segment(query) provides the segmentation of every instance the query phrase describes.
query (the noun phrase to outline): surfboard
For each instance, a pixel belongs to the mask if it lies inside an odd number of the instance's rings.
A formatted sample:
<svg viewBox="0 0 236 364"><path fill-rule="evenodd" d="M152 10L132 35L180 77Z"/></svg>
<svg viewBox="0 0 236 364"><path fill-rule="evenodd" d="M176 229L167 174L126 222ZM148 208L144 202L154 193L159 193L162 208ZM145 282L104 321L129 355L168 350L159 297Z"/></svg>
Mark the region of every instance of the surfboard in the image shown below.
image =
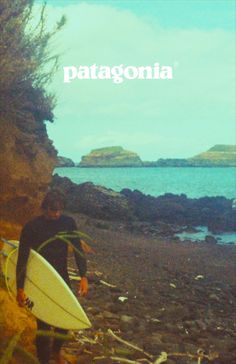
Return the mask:
<svg viewBox="0 0 236 364"><path fill-rule="evenodd" d="M27 308L39 319L52 326L70 330L76 330L85 329L91 327L91 324L85 312L69 287L58 273L47 260L42 257L42 256L31 248L30 254L28 259L26 276L24 288L27 298L25 303ZM6 241L4 238L4 243L2 251L2 267L3 273L6 277L10 291L16 297L16 267L18 255L18 241Z"/></svg>

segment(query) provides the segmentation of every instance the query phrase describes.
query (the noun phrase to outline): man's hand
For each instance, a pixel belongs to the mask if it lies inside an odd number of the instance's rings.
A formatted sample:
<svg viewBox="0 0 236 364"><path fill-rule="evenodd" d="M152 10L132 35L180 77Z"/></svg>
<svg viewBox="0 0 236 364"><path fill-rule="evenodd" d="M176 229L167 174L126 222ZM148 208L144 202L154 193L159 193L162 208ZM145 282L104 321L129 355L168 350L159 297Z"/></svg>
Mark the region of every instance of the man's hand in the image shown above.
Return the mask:
<svg viewBox="0 0 236 364"><path fill-rule="evenodd" d="M24 291L24 289L18 289L17 292L17 296L16 298L18 303L20 307L24 307L25 305L26 295Z"/></svg>
<svg viewBox="0 0 236 364"><path fill-rule="evenodd" d="M88 291L88 281L86 277L82 277L80 283L79 291L79 295L83 296L87 295Z"/></svg>

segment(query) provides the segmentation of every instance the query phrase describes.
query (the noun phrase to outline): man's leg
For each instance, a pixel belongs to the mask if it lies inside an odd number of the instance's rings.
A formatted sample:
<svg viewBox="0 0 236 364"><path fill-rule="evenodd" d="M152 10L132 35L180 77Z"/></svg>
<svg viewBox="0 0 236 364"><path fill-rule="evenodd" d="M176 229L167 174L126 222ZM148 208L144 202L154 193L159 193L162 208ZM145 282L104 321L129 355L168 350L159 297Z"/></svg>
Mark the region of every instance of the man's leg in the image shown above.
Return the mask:
<svg viewBox="0 0 236 364"><path fill-rule="evenodd" d="M37 336L36 339L36 341L37 355L40 362L40 364L48 364L50 357L50 338L48 337L43 337ZM50 330L50 326L42 321L37 319L37 326L38 330L43 330L47 331Z"/></svg>
<svg viewBox="0 0 236 364"><path fill-rule="evenodd" d="M52 349L53 351L54 357L56 360L57 364L62 364L66 363L66 362L63 357L61 353L61 349L63 345L63 340L55 339L54 340ZM68 331L63 329L55 328L54 332L60 334L64 334L65 336L68 332Z"/></svg>

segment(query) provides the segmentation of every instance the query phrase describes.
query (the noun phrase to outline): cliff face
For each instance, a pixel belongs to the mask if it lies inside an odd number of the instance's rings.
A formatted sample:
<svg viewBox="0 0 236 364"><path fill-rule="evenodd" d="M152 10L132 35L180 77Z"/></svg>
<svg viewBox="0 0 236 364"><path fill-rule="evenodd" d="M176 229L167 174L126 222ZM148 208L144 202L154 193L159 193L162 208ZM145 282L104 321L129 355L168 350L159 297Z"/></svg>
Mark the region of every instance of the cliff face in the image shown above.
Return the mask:
<svg viewBox="0 0 236 364"><path fill-rule="evenodd" d="M142 162L140 158L136 153L125 150L119 146L110 147L97 149L93 150L87 155L82 157L79 167L134 167L141 166Z"/></svg>
<svg viewBox="0 0 236 364"><path fill-rule="evenodd" d="M0 120L0 133L1 137L0 160L1 171L0 176L0 210L1 218L5 220L23 223L28 219L38 212L39 206L42 198L51 180L52 171L56 160L56 152L50 140L48 139L45 125L42 123L38 123L33 119L19 125L15 123L4 120Z"/></svg>
<svg viewBox="0 0 236 364"><path fill-rule="evenodd" d="M222 145L218 144L211 148L207 151L200 154L189 159L190 162L194 164L202 165L223 166L236 166L236 146L234 145Z"/></svg>
<svg viewBox="0 0 236 364"><path fill-rule="evenodd" d="M147 167L151 166L156 167L236 167L236 145L216 145L207 151L199 154L191 158L185 159L173 159L175 158L167 159L160 159L155 162L143 162L143 166Z"/></svg>
<svg viewBox="0 0 236 364"><path fill-rule="evenodd" d="M56 167L74 167L75 165L75 163L69 158L64 157L62 156L58 156L57 159L55 168Z"/></svg>
<svg viewBox="0 0 236 364"><path fill-rule="evenodd" d="M82 157L79 167L236 167L236 145L216 145L207 151L193 157L185 159L175 158L161 159L152 162L148 161L142 161L136 153L124 150L122 147L109 147L92 150L88 155Z"/></svg>

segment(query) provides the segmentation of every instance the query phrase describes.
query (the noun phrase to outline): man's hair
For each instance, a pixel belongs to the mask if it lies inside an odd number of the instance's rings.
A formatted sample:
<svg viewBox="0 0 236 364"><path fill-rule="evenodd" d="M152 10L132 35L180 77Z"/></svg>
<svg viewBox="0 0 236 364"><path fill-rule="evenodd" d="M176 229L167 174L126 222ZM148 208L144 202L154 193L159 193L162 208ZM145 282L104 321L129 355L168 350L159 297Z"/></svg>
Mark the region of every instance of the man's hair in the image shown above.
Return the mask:
<svg viewBox="0 0 236 364"><path fill-rule="evenodd" d="M65 208L66 202L65 195L59 190L54 190L56 189L49 191L45 196L42 202L41 207L42 209L47 210L48 208L54 210L62 210Z"/></svg>

